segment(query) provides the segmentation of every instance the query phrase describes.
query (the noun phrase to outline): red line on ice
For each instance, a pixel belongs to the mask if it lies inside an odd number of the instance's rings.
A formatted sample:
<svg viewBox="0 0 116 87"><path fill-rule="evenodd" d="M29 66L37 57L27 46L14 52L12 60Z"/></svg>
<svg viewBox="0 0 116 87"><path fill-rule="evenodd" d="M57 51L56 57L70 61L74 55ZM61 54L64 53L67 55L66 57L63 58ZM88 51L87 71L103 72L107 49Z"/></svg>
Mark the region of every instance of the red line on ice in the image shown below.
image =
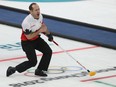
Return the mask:
<svg viewBox="0 0 116 87"><path fill-rule="evenodd" d="M76 49L66 50L68 52L76 51L81 50L83 50L95 48L100 47L98 46L91 46L89 47L77 48ZM0 62L10 61L20 59L26 58L26 56L20 56L22 57L17 57L11 58L1 59ZM56 51L58 52L53 52L53 54L57 54L65 52L63 51ZM42 54L37 54L37 56L42 56Z"/></svg>

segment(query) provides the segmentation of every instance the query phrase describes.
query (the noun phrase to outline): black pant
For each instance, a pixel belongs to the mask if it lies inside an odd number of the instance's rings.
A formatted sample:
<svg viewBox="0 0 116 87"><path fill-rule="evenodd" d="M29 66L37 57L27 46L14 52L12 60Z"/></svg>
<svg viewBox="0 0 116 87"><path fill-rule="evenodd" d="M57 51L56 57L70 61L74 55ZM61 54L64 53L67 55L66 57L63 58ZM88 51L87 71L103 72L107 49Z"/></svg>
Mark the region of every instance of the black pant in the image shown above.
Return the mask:
<svg viewBox="0 0 116 87"><path fill-rule="evenodd" d="M40 37L39 38L33 41L21 41L22 48L24 52L25 52L28 59L28 61L25 61L16 66L16 70L21 73L22 72L32 67L36 66L37 62L37 58L35 50L37 50L43 53L42 57L38 66L37 69L43 70L47 71L48 69L49 64L51 59L52 53L52 51L48 44Z"/></svg>

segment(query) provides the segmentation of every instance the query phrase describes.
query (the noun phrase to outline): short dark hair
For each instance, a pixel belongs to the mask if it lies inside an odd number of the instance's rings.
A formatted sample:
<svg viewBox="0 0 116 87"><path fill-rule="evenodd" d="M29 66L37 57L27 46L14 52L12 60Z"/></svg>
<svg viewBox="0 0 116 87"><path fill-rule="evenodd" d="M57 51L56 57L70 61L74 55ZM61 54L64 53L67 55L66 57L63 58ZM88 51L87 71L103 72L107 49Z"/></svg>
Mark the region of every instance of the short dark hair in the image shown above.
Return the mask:
<svg viewBox="0 0 116 87"><path fill-rule="evenodd" d="M36 5L36 3L31 3L29 7L29 10L33 10L33 9L32 5Z"/></svg>

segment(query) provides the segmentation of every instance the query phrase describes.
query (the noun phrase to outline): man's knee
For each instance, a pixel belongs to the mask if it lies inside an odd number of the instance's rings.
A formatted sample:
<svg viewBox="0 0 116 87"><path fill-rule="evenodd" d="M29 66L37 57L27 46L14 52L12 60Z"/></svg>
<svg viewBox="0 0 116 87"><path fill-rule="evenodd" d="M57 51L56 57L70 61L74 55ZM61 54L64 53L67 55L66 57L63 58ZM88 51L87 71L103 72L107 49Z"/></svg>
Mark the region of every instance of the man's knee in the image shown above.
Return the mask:
<svg viewBox="0 0 116 87"><path fill-rule="evenodd" d="M31 66L32 67L36 66L37 62L38 61L29 61L29 63Z"/></svg>
<svg viewBox="0 0 116 87"><path fill-rule="evenodd" d="M52 54L52 49L50 49L48 53L51 54Z"/></svg>

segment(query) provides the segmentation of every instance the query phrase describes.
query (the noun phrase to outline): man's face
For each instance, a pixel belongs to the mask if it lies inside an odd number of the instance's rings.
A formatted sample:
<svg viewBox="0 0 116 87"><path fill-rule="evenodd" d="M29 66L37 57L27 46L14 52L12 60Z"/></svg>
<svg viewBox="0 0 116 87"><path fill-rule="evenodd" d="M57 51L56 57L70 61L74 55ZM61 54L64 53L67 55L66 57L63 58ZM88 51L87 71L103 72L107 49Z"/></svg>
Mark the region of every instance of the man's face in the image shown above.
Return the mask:
<svg viewBox="0 0 116 87"><path fill-rule="evenodd" d="M37 4L35 5L36 4L32 5L33 8L30 12L35 19L38 19L40 14L40 9L38 5Z"/></svg>

